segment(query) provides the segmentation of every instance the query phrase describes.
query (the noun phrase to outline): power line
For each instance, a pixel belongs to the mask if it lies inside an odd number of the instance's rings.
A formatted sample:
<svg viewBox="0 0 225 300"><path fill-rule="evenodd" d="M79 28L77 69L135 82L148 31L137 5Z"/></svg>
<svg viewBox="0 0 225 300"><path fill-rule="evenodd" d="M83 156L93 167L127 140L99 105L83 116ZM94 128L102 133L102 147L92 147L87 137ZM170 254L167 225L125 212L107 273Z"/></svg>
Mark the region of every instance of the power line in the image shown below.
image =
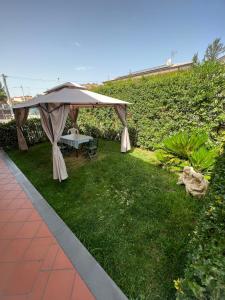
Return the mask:
<svg viewBox="0 0 225 300"><path fill-rule="evenodd" d="M29 80L34 81L51 82L56 82L60 83L67 82L80 82L82 85L82 82L78 81L80 80L70 80L72 79L68 80L62 79L59 77L55 78L57 79L52 79L36 78L28 77L18 76L10 75L6 75L8 78L15 79ZM87 81L83 82L84 83L87 83L85 82ZM95 82L97 81L92 81Z"/></svg>
<svg viewBox="0 0 225 300"><path fill-rule="evenodd" d="M15 76L7 75L8 78L17 79L29 80L36 81L51 82L59 82L59 78L55 79L49 79L37 78L25 77L19 76Z"/></svg>

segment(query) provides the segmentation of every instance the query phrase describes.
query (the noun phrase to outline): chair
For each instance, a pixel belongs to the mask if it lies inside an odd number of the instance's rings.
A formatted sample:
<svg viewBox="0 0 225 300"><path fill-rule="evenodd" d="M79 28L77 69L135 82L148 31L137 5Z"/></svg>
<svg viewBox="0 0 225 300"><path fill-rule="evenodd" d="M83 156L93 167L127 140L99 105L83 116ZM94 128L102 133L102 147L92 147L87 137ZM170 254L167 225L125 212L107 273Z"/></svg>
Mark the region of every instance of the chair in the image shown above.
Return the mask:
<svg viewBox="0 0 225 300"><path fill-rule="evenodd" d="M68 129L68 134L79 134L79 130L76 128L72 128Z"/></svg>
<svg viewBox="0 0 225 300"><path fill-rule="evenodd" d="M86 155L91 159L96 157L97 156L98 140L94 138L94 139L88 142L84 147L86 151Z"/></svg>
<svg viewBox="0 0 225 300"><path fill-rule="evenodd" d="M60 150L64 156L65 155L67 154L71 151L70 150L68 145L65 145L61 143L58 144L58 145L60 149Z"/></svg>

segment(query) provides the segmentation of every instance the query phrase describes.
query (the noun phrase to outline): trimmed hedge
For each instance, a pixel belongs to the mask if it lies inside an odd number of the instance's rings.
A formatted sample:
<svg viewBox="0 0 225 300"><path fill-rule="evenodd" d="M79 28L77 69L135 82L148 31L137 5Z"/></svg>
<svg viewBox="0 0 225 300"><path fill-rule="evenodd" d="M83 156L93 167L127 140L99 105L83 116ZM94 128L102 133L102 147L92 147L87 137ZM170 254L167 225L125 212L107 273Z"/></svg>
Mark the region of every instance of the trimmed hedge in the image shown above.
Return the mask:
<svg viewBox="0 0 225 300"><path fill-rule="evenodd" d="M200 219L196 228L189 246L189 255L187 267L185 273L184 279L175 281L175 286L177 289L177 300L185 300L200 299L204 300L208 299L217 300L225 299L225 154L224 152L220 158L219 158L215 167L208 195L204 200L207 203L206 208Z"/></svg>
<svg viewBox="0 0 225 300"><path fill-rule="evenodd" d="M216 142L221 142L224 138L222 128L225 118L225 114L224 110L225 106L225 66L215 62L208 62L186 71L181 71L176 73L144 77L139 79L113 82L95 88L94 91L124 100L127 100L133 104L129 106L128 121L132 144L149 149L155 149L164 138L182 129L188 130L200 127L210 133L212 139ZM110 139L118 139L117 133L120 131L121 125L113 109L88 109L81 112L79 116L78 121L83 130L89 132L94 132L98 136Z"/></svg>
<svg viewBox="0 0 225 300"><path fill-rule="evenodd" d="M42 128L40 119L36 118L32 118L34 119L28 119L23 127L23 133L28 145L32 145L43 141L47 139L44 132ZM17 138L16 125L15 120L14 120L7 123L0 123L0 147L7 148L13 148L17 147L18 143Z"/></svg>

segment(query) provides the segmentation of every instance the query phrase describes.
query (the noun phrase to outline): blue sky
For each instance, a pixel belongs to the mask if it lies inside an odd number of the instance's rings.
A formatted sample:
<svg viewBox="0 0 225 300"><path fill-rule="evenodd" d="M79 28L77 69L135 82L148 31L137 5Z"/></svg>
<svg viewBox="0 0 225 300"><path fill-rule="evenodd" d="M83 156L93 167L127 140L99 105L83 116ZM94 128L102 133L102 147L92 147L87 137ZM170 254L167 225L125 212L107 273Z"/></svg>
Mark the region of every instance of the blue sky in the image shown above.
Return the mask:
<svg viewBox="0 0 225 300"><path fill-rule="evenodd" d="M75 0L71 1L45 0L11 0L5 1L1 0L0 13L1 42L0 47L0 72L9 75L8 80L11 95L20 95L22 90L18 87L22 85L26 94L35 94L57 84L57 77L61 81L75 81L80 83L93 82L100 82L133 71L164 64L173 49L177 51L173 62L189 61L196 51L202 57L207 46L214 38L220 37L225 44L225 0L141 0L137 1L129 0ZM43 80L29 80L25 78L41 79Z"/></svg>

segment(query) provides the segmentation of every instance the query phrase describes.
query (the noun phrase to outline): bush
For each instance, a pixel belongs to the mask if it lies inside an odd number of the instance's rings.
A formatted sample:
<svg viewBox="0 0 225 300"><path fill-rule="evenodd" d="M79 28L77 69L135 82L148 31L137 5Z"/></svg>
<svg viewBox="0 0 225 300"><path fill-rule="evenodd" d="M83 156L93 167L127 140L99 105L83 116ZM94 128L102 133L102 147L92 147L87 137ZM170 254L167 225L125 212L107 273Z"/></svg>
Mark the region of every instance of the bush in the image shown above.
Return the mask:
<svg viewBox="0 0 225 300"><path fill-rule="evenodd" d="M190 165L194 167L195 170L202 172L206 172L211 170L215 162L215 160L218 155L218 150L215 148L209 148L209 141L207 133L203 131L194 131L190 132L182 131L184 132L179 132L165 139L162 143L160 150L156 151L156 155L159 161L167 167L176 171L182 170L184 166Z"/></svg>
<svg viewBox="0 0 225 300"><path fill-rule="evenodd" d="M132 144L149 149L156 149L158 145L166 137L181 130L192 130L197 128L201 128L209 133L211 139L215 142L219 144L223 141L225 137L223 133L223 123L225 119L224 106L225 108L225 67L215 62L209 62L186 71L182 71L175 73L145 77L138 79L111 82L93 89L97 92L131 102L128 111L128 122ZM118 133L122 128L119 120L113 109L89 109L81 111L78 121L82 128L97 131L98 135L105 138L116 139Z"/></svg>
<svg viewBox="0 0 225 300"><path fill-rule="evenodd" d="M32 145L43 141L47 139L46 138L44 131L43 131L40 119L36 118L32 118L34 119L28 119L23 127L23 133L28 145ZM7 148L13 148L17 147L18 143L17 138L16 125L15 120L14 120L7 123L1 124L0 122L0 147Z"/></svg>
<svg viewBox="0 0 225 300"><path fill-rule="evenodd" d="M203 132L192 131L194 132L181 131L167 138L163 141L163 148L168 152L182 159L189 159L192 154L208 141L208 137L207 133L202 131Z"/></svg>
<svg viewBox="0 0 225 300"><path fill-rule="evenodd" d="M218 150L214 148L215 149L207 149L206 147L202 147L197 150L198 151L193 152L189 158L191 164L196 170L203 171L210 170L213 166L215 162L215 160L218 155Z"/></svg>
<svg viewBox="0 0 225 300"><path fill-rule="evenodd" d="M188 262L183 279L179 279L175 281L175 286L177 289L177 300L209 299L216 300L225 299L225 154L223 154L218 160L215 167L208 195L206 201L207 204L204 212L201 216L189 246L189 253Z"/></svg>

